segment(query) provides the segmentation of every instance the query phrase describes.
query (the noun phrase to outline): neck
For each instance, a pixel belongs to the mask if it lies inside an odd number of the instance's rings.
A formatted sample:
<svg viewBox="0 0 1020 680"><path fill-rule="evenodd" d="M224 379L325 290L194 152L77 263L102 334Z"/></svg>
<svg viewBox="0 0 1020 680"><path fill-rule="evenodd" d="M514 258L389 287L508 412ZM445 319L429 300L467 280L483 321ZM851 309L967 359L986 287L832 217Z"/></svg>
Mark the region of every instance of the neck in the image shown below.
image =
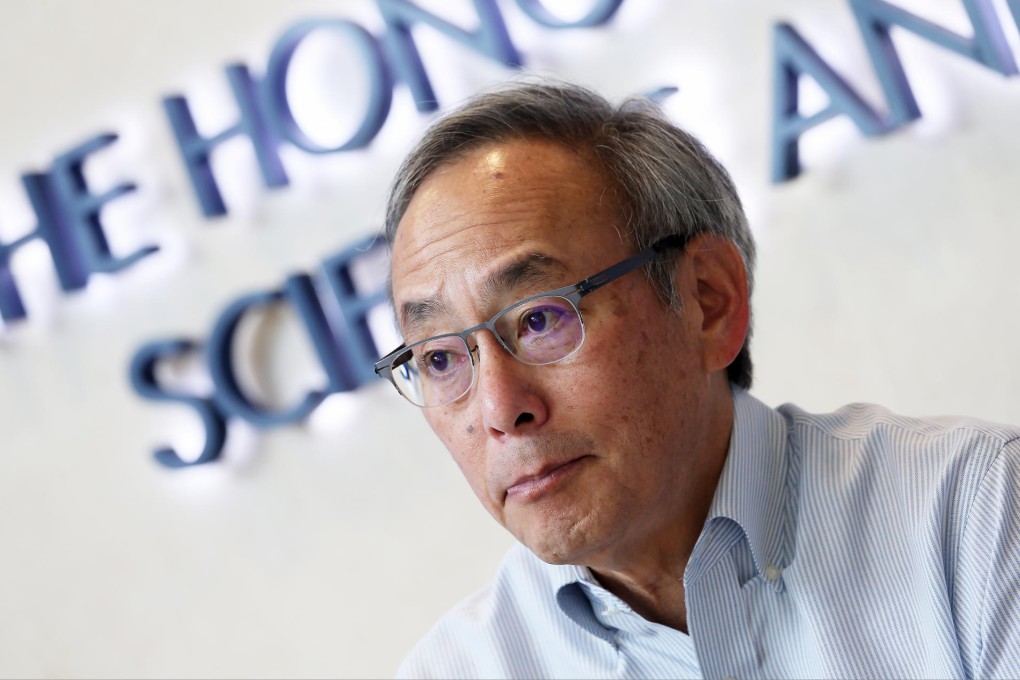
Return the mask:
<svg viewBox="0 0 1020 680"><path fill-rule="evenodd" d="M648 620L687 632L687 623L683 576L691 554L704 526L726 458L733 422L733 404L727 383L726 396L708 432L712 433L702 456L696 456L699 466L692 468L689 477L683 481L683 488L687 492L668 521L657 531L642 540L638 539L614 552L616 556L587 565L605 588L624 601L639 614Z"/></svg>
<svg viewBox="0 0 1020 680"><path fill-rule="evenodd" d="M608 590L624 601L637 613L647 620L674 628L686 633L687 629L686 609L682 576L686 563L682 565L672 565L659 567L648 572L639 574L636 569L615 571L593 571L601 584Z"/></svg>

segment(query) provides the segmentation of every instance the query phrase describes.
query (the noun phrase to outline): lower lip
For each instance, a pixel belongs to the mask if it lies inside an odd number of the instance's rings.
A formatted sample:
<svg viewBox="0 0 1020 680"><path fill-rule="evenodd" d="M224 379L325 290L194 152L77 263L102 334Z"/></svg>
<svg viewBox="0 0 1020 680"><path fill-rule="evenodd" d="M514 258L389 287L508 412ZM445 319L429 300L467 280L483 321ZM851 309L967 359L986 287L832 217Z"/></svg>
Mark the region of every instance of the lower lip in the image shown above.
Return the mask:
<svg viewBox="0 0 1020 680"><path fill-rule="evenodd" d="M534 500L554 490L573 474L589 456L583 456L554 469L542 476L519 483L507 489L506 495L508 499L512 498L519 501L527 501Z"/></svg>

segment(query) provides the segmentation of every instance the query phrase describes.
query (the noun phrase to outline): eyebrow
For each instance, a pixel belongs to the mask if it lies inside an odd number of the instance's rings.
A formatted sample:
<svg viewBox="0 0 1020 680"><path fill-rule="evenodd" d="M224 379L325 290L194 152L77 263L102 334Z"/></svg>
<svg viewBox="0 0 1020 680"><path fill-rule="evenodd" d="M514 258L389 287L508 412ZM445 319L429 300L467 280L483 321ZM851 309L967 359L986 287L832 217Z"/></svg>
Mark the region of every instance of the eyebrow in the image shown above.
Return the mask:
<svg viewBox="0 0 1020 680"><path fill-rule="evenodd" d="M540 253L532 253L515 261L511 262L491 274L482 285L482 297L487 300L504 296L522 287L541 281L548 281L551 273L555 270L562 272L566 271L565 265L559 260L551 256Z"/></svg>
<svg viewBox="0 0 1020 680"><path fill-rule="evenodd" d="M531 253L505 265L488 276L481 286L481 299L486 300L503 297L520 288L541 281L548 281L552 272L565 272L567 268L562 262L554 257L540 253ZM447 298L442 295L434 295L424 299L405 302L401 307L400 314L401 327L405 330L405 338L413 330L422 326L435 317L451 314L452 310Z"/></svg>

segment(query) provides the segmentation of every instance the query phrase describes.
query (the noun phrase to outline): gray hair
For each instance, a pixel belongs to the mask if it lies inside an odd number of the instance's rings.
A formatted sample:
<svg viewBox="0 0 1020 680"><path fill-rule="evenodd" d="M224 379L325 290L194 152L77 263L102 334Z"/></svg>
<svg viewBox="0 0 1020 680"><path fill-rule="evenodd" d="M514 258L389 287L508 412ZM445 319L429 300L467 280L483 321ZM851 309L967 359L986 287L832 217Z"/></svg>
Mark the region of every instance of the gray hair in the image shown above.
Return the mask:
<svg viewBox="0 0 1020 680"><path fill-rule="evenodd" d="M590 155L614 184L619 198L617 207L636 249L643 249L667 235L683 235L687 241L700 234L714 234L733 242L741 255L747 274L749 297L753 287L754 243L738 194L728 173L698 140L672 123L652 100L632 97L616 108L595 92L569 83L547 82L516 82L479 95L434 123L400 167L391 189L386 211L385 238L392 244L400 221L417 189L433 171L486 144L517 139L544 139ZM674 279L675 261L680 251L674 250L648 263L645 274L665 304L678 311L681 304ZM727 372L731 382L745 388L751 387L750 330L743 346Z"/></svg>

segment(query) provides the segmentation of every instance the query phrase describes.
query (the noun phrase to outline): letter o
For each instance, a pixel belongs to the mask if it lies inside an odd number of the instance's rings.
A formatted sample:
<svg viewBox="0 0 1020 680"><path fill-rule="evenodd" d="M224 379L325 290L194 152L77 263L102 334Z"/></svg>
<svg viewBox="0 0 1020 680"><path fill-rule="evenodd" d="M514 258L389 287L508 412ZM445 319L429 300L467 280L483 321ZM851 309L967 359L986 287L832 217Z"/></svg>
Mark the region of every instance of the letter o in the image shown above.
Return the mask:
<svg viewBox="0 0 1020 680"><path fill-rule="evenodd" d="M279 135L309 153L324 154L358 149L367 146L380 130L388 115L392 100L393 78L378 41L369 31L357 24L344 20L306 20L298 23L286 30L272 49L263 86L266 107L271 121ZM346 142L334 147L323 146L311 138L297 123L286 94L287 76L291 62L302 41L315 30L329 30L347 37L357 49L368 72L370 87L368 106L360 126Z"/></svg>
<svg viewBox="0 0 1020 680"><path fill-rule="evenodd" d="M542 0L516 0L518 6L533 20L541 25L555 29L578 28L587 28L606 24L622 4L623 0L597 0L593 8L583 17L574 21L565 21L548 10Z"/></svg>

